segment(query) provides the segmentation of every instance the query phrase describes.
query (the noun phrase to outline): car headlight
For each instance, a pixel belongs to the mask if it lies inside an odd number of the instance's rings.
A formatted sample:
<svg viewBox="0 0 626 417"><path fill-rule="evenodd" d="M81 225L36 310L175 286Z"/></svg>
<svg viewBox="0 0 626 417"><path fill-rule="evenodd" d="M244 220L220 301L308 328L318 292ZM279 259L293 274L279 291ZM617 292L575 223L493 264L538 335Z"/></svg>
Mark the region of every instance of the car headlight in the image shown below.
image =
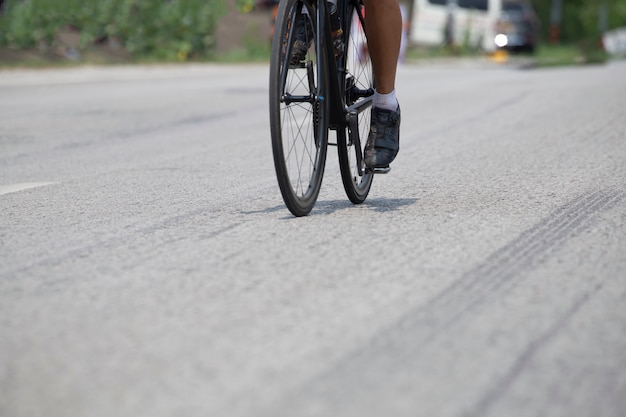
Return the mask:
<svg viewBox="0 0 626 417"><path fill-rule="evenodd" d="M508 43L508 39L507 35L503 34L497 34L494 39L496 46L501 47L505 47Z"/></svg>

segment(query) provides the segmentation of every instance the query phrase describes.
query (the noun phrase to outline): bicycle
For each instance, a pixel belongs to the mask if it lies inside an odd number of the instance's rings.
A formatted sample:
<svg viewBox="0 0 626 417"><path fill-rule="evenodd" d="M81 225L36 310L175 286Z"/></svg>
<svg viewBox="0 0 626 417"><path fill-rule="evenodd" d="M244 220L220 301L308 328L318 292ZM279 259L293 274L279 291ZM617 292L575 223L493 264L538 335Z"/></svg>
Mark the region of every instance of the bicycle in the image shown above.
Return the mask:
<svg viewBox="0 0 626 417"><path fill-rule="evenodd" d="M374 90L374 80L371 62L366 47L364 12L361 0L338 0L337 9L343 34L342 52L337 58L330 29L330 14L327 0L281 0L275 23L270 70L270 118L273 156L278 183L284 202L294 216L308 215L317 201L322 182L329 144L338 147L339 165L344 189L349 200L355 204L364 202L370 190L374 174L388 172L388 168L368 169L363 162L363 153L370 122L370 111ZM292 52L299 24L310 24L310 45L303 59L293 62ZM336 143L329 143L329 130L336 131Z"/></svg>

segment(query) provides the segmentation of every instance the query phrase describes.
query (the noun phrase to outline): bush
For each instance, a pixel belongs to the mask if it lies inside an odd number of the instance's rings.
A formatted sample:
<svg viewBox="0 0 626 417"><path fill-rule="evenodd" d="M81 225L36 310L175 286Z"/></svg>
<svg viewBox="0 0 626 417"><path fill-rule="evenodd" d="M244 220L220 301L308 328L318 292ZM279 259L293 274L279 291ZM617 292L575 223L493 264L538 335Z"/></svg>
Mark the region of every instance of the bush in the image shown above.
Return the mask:
<svg viewBox="0 0 626 417"><path fill-rule="evenodd" d="M55 36L60 28L70 26L80 32L82 49L96 42L115 38L131 53L137 57L152 57L171 60L185 60L210 54L215 44L215 32L218 19L226 11L222 0L6 0L4 13L0 18L0 46L22 49L37 47L49 47L55 44Z"/></svg>

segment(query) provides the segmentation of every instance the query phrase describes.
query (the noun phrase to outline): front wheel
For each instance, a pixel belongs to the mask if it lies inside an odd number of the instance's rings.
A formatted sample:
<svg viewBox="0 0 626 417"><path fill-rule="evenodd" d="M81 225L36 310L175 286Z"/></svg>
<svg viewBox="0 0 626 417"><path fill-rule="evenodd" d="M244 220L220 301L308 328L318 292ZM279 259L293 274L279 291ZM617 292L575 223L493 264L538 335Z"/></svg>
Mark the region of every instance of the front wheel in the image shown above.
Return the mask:
<svg viewBox="0 0 626 417"><path fill-rule="evenodd" d="M345 46L345 103L348 108L352 108L352 123L348 122L346 128L337 131L339 163L345 192L351 202L358 204L364 202L370 190L373 178L373 173L365 171L365 166L362 158L370 126L371 112L371 101L374 90L374 80L371 60L367 48L362 9L355 9L349 29L346 33Z"/></svg>
<svg viewBox="0 0 626 417"><path fill-rule="evenodd" d="M326 79L323 54L318 51L316 16L317 12L308 1L298 0L288 0L280 2L273 38L269 86L270 100L269 104L273 157L279 187L284 201L289 210L296 216L303 216L308 214L314 206L320 191L325 165L327 151L328 129L327 104L325 100Z"/></svg>

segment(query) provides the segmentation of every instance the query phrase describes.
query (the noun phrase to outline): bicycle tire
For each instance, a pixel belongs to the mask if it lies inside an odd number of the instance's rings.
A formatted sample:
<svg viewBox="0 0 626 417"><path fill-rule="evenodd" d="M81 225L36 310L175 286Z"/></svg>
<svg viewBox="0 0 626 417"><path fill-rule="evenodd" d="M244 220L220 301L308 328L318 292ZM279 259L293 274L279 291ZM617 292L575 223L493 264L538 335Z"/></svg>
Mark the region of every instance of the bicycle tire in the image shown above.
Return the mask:
<svg viewBox="0 0 626 417"><path fill-rule="evenodd" d="M360 100L367 100L361 111L357 115L358 134L360 139L360 151L352 140L350 135L352 127L349 122L346 127L337 131L338 152L340 169L343 185L347 196L352 203L359 204L365 201L371 188L374 174L370 172L365 172L364 162L359 166L357 162L357 152L363 154L370 126L371 114L371 100L361 94L353 94L355 89L361 92L368 91L373 94L374 84L373 70L370 57L367 51L367 42L364 29L364 24L362 8L347 7L353 10L349 26L345 32L345 93L344 102L346 107L354 104Z"/></svg>
<svg viewBox="0 0 626 417"><path fill-rule="evenodd" d="M328 106L325 100L328 79L324 52L317 49L322 47L322 43L317 41L317 11L308 0L284 0L280 4L275 25L270 66L269 97L270 123L274 163L279 187L286 206L294 216L305 216L311 211L317 200L321 186L326 162L328 138ZM306 35L312 37L310 45L304 59L295 64L290 63L291 53L297 27L298 18L308 20L311 32Z"/></svg>

